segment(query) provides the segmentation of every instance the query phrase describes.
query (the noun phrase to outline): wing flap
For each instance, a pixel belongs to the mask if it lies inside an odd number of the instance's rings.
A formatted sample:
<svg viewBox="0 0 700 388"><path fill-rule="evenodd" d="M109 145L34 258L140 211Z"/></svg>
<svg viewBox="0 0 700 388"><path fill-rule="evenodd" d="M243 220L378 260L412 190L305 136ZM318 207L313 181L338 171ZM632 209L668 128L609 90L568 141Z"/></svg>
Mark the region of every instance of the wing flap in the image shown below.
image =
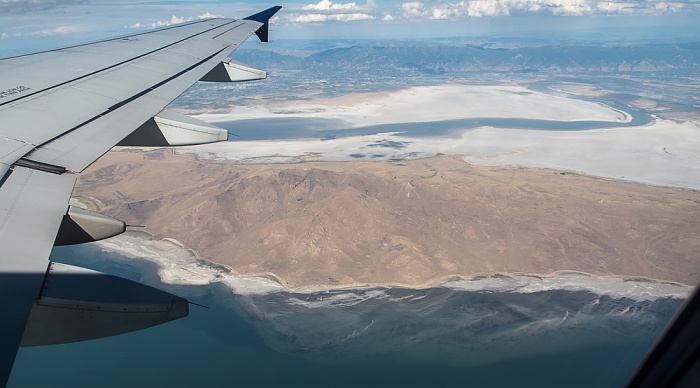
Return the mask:
<svg viewBox="0 0 700 388"><path fill-rule="evenodd" d="M35 301L20 346L37 346L82 341L116 335L146 328L186 316L188 312L188 301L174 295L136 282L86 269L58 263L51 263L45 279L41 294Z"/></svg>
<svg viewBox="0 0 700 388"><path fill-rule="evenodd" d="M0 382L7 380L31 309L38 295L49 263L47 259L53 246L53 242L66 209L75 181L75 177L66 175L57 175L15 166L7 175L0 191L0 259L0 301L3 307L3 317L0 321Z"/></svg>
<svg viewBox="0 0 700 388"><path fill-rule="evenodd" d="M33 149L33 145L29 144L5 137L0 137L0 164L4 165L5 167L4 171L0 171L0 176L4 176L6 171L14 162Z"/></svg>

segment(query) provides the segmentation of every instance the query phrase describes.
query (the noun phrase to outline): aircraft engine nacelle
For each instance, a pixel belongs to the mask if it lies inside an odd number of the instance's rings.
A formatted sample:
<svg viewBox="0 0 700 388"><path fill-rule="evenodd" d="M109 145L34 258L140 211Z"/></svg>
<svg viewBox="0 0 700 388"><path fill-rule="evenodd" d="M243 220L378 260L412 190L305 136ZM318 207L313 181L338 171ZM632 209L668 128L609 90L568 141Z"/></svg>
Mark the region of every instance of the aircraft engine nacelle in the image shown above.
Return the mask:
<svg viewBox="0 0 700 388"><path fill-rule="evenodd" d="M54 245L58 246L78 244L97 241L115 236L123 233L126 229L126 225L124 222L105 215L74 206L69 206L68 212L64 216L58 231Z"/></svg>

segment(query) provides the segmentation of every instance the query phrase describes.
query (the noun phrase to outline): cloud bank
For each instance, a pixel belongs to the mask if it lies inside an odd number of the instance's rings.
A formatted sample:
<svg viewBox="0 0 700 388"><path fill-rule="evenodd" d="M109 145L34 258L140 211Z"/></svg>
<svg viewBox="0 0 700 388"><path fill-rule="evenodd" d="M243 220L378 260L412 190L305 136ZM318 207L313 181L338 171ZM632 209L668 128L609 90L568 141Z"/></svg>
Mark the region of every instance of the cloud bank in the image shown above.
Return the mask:
<svg viewBox="0 0 700 388"><path fill-rule="evenodd" d="M0 0L0 15L5 14L20 14L37 11L44 11L59 8L70 5L86 3L88 0Z"/></svg>
<svg viewBox="0 0 700 388"><path fill-rule="evenodd" d="M557 16L613 15L617 14L640 15L661 15L691 9L696 11L700 9L697 3L692 1L685 2L649 1L640 0L612 1L584 0L469 0L456 2L442 1L409 1L390 7L379 7L373 0L361 6L354 2L342 3L329 0L322 0L317 3L308 4L284 16L284 20L294 23L316 23L332 21L342 21L377 20L387 22L400 21L447 20L472 17L477 18L485 17L514 16L534 14Z"/></svg>
<svg viewBox="0 0 700 388"><path fill-rule="evenodd" d="M346 3L335 3L329 0L322 0L315 4L309 4L303 7L300 12L292 12L286 15L285 20L294 23L316 23L332 21L343 22L353 21L374 20L378 18L372 14L376 8L376 4L371 0L364 5L358 5L354 2Z"/></svg>
<svg viewBox="0 0 700 388"><path fill-rule="evenodd" d="M8 39L11 37L36 36L45 36L64 35L77 33L85 31L84 27L73 25L65 25L63 26L59 26L55 28L49 29L44 29L35 31L18 33L8 34L10 33L0 33L0 39Z"/></svg>

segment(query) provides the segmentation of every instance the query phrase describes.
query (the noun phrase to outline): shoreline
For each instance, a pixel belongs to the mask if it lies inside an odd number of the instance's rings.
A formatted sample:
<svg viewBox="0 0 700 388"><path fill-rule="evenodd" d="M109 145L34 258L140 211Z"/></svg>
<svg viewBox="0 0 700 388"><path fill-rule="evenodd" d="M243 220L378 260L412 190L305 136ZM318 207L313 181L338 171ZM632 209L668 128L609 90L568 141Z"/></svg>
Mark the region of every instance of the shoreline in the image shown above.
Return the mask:
<svg viewBox="0 0 700 388"><path fill-rule="evenodd" d="M184 247L179 241L169 238L154 240L152 234L146 231L129 231L112 239L119 239L121 244L106 239L95 243L104 251L116 253L128 258L148 261L159 266L158 275L162 283L173 285L198 286L221 283L240 295L263 295L276 292L299 293L306 294L379 288L397 288L419 290L442 287L465 291L504 292L514 292L529 293L558 290L567 291L588 291L603 295L611 295L645 300L669 297L685 299L692 291L694 286L661 279L655 279L634 275L604 276L573 270L558 270L548 274L539 274L516 272L477 273L469 275L452 274L438 277L419 284L395 283L315 284L302 285L295 287L290 285L281 277L271 272L241 274L229 267L200 257L194 250ZM176 255L186 260L172 260L173 248L181 251Z"/></svg>
<svg viewBox="0 0 700 388"><path fill-rule="evenodd" d="M388 161L381 159L373 160L361 160L353 159L331 160L323 159L320 153L309 152L305 155L295 156L278 155L266 157L252 158L244 160L236 160L224 158L216 159L205 153L192 152L172 147L151 148L147 149L135 147L117 147L109 152L126 153L146 153L160 151L166 151L178 156L189 156L197 162L225 165L238 166L259 165L282 166L304 165L312 163L349 164L357 162L374 163L384 163ZM610 182L648 186L660 188L688 190L695 193L700 193L700 187L687 184L673 184L665 182L642 180L605 175L598 175L586 171L554 166L536 166L510 163L500 164L478 163L472 159L476 156L472 154L445 154L437 151L435 154L390 161L400 163L415 160L428 160L442 156L447 156L460 159L469 165L485 167L497 167L519 169L530 169L540 171L547 171L553 174L581 176L586 178ZM485 155L483 159L490 159L506 155ZM71 199L80 202L75 197ZM518 153L516 151L507 155Z"/></svg>
<svg viewBox="0 0 700 388"><path fill-rule="evenodd" d="M405 136L400 132L390 132L323 139L245 140L197 146L177 150L177 154L194 154L200 161L237 164L294 164L310 160L328 162L359 161L397 161L429 158L441 154L453 156L461 155L464 162L484 166L500 166L504 165L577 171L593 176L664 186L700 189L700 169L696 152L700 147L700 123L691 121L680 123L656 118L652 123L636 127L617 127L569 131L499 128L486 126L454 132L459 135L415 137Z"/></svg>
<svg viewBox="0 0 700 388"><path fill-rule="evenodd" d="M269 170L255 172L263 182L280 165L301 164L300 169L318 168L323 163L367 163L367 171L377 168L373 162L385 162L390 169L413 163L434 163L429 159L445 155L468 166L485 166L488 173L499 174L502 168L538 170L537 176L549 183L551 174L580 176L603 181L688 190L696 195L700 189L700 170L696 151L700 148L700 123L693 121L679 123L654 117L650 123L628 127L595 128L577 131L481 126L452 133L448 136L427 135L412 137L402 132L384 132L323 139L311 138L237 141L166 151L172 154L191 154L188 160L216 164L269 166ZM406 122L425 123L436 116L442 120L475 115L498 118L508 117L565 120L597 119L620 123L633 121L638 116L599 102L577 100L514 86L442 86L408 88L397 92L374 94L357 94L346 98L283 102L271 107L237 108L226 115L203 115L199 117L213 121L235 118L276 117L327 118L344 120L356 126ZM415 264L412 273L381 277L340 272L326 278L327 274L303 278L282 269L297 264L276 263L284 254L267 252L266 259L278 266L263 266L255 241L263 239L274 248L281 235L266 231L258 237L245 235L246 244L214 251L196 242L186 228L200 221L183 212L176 221L185 234L154 229L160 237L176 236L205 255L229 263L247 274L237 277L231 268L204 259L175 240L163 241L174 246L165 249L184 251L175 259L186 265L176 270L171 262L160 261L162 277L165 281L207 283L212 275L204 272L209 268L236 290L281 288L293 292L309 292L362 287L394 287L427 288L452 282L477 282L483 280L551 279L570 275L571 271L561 270L546 274L494 273L454 274L474 270L551 270L578 266L565 253L559 254L554 240L542 248L543 260L558 261L557 265L528 266L515 264L460 267L447 259L435 273L422 271L421 262L396 254L391 271L401 271L400 259ZM652 284L664 284L663 280L633 275L608 277L615 273L635 272L692 282L692 278L650 270L654 263L644 262L647 267L601 264L594 266L592 254L580 250L576 258L590 265L580 267L595 274L577 274L592 279L631 281ZM524 199L539 196L548 201L551 193L546 190L530 190L526 184L519 189ZM510 249L514 264L530 256L513 256L514 247L497 232L498 251ZM552 226L557 210L535 204L549 216L540 216L546 227ZM462 111L451 108L462 98L474 100L476 105ZM565 215L588 231L583 211ZM482 110L480 105L496 106L489 101L500 98L508 110ZM614 196L603 189L600 201L591 205L597 209L610 205L606 201ZM161 210L158 199L135 204L146 210ZM366 279L407 281L411 283L348 283ZM230 253L242 249L247 267L241 267ZM247 205L252 213L263 211L259 201L251 200ZM325 229L307 238L312 245L327 234ZM406 186L406 198L417 195L412 180ZM358 208L377 205L371 202L349 202ZM286 276L293 285L273 272L253 272L274 269ZM133 189L128 198L149 198ZM229 184L229 176L222 176L216 185ZM638 236L640 232L635 227L624 229ZM639 186L627 186L626 191L641 190ZM407 170L401 178L411 178L411 170ZM201 203L190 203L190 208L199 209ZM164 154L151 156L156 159L171 157ZM497 194L507 195L509 188L505 187ZM590 243L584 238L576 241L580 245ZM467 257L461 251L451 257ZM212 168L198 164L204 172ZM475 198L483 198L483 193L475 192ZM617 225L609 217L606 225ZM437 274L441 276L414 284ZM438 183L451 182L449 176ZM656 222L648 219L641 226ZM493 248L481 243L480 249ZM573 178L561 178L570 184ZM657 258L663 262L667 257L662 255ZM332 167L333 174L343 174ZM430 167L434 173L441 167ZM681 218L686 212L675 212ZM500 232L509 226L501 225Z"/></svg>
<svg viewBox="0 0 700 388"><path fill-rule="evenodd" d="M604 121L620 123L628 123L633 119L628 113L603 103L559 96L516 85L478 85L445 84L429 86L414 86L395 91L360 93L347 96L314 99L307 101L292 101L276 103L272 106L244 107L235 107L227 113L196 115L200 119L214 123L233 120L285 117L329 118L345 120L357 127L395 123L414 123L465 118L490 117L536 119L553 119L570 122L581 121ZM501 108L505 105L510 107L506 114Z"/></svg>
<svg viewBox="0 0 700 388"><path fill-rule="evenodd" d="M395 91L359 93L338 97L316 98L306 101L283 101L268 106L236 107L224 114L198 114L196 118L213 123L229 121L298 119L303 120L340 120L355 128L391 125L380 132L355 132L337 135L333 131L297 123L300 133L289 138L250 139L182 148L176 152L194 154L202 161L254 164L301 163L310 159L321 161L392 161L428 158L439 154L461 155L466 162L483 166L506 165L556 169L581 172L589 175L661 186L700 189L700 122L693 120L679 121L661 118L653 114L622 103L616 108L591 96L584 99L559 95L521 85L476 85L445 84L441 85L410 87ZM612 125L589 129L571 130L488 125L488 120L496 119L550 120L564 122L595 121L608 123ZM479 120L479 126L456 124L454 128L440 127L441 123L462 119ZM630 126L624 125L638 120L635 112L644 112L652 121ZM262 125L256 129L265 133L279 129Z"/></svg>
<svg viewBox="0 0 700 388"><path fill-rule="evenodd" d="M695 193L700 193L700 187L685 185L676 185L653 181L636 180L604 175L597 175L585 171L553 166L534 166L518 164L497 164L477 163L468 158L475 156L468 154L444 154L439 152L433 155L421 156L410 159L394 160L393 162L403 162L413 160L428 160L445 155L460 159L469 165L489 167L498 167L518 169L530 169L549 172L562 175L574 175L597 180L628 184L650 186L660 188L688 190ZM174 155L190 155L199 162L238 166L244 166L253 164L278 165L303 165L309 163L354 163L358 161L349 159L343 160L324 160L318 155L310 153L299 157L291 156L261 157L259 162L236 161L229 159L214 159L202 157L202 154L181 151L175 148L159 148L168 150L172 149ZM139 149L131 150L126 147L115 152L149 152ZM362 162L375 163L388 162L385 160L361 160ZM502 155L486 155L486 160Z"/></svg>

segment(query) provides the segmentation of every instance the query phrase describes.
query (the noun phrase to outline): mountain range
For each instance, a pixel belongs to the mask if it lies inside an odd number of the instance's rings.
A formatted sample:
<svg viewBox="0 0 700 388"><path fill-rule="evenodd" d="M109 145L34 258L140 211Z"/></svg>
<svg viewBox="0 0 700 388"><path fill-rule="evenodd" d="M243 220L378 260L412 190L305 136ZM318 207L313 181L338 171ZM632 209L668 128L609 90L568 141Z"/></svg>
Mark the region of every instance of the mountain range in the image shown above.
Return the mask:
<svg viewBox="0 0 700 388"><path fill-rule="evenodd" d="M514 48L494 48L484 45L406 44L380 45L370 44L331 48L315 52L305 56L298 56L258 50L243 49L236 52L236 58L252 65L258 64L273 70L342 71L368 71L381 72L402 70L438 73L491 71L496 72L544 73L548 74L590 72L608 74L650 72L665 72L676 73L697 72L700 68L700 43L679 44L654 44L619 46L558 45Z"/></svg>

